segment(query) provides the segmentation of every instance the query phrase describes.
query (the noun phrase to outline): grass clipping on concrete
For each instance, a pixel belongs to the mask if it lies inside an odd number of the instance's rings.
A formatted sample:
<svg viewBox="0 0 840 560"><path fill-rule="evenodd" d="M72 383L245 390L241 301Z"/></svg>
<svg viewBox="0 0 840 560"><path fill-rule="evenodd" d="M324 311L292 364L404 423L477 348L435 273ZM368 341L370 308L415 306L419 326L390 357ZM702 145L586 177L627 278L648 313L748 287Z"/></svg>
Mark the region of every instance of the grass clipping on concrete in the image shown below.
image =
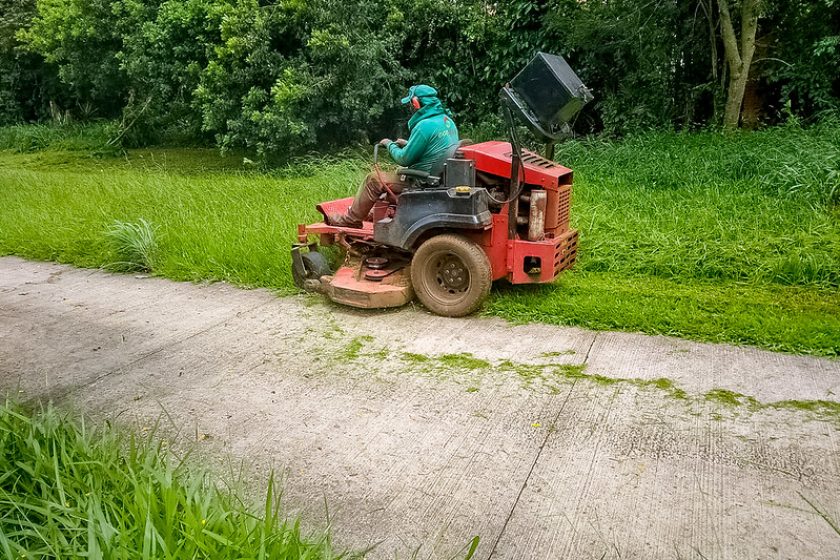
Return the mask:
<svg viewBox="0 0 840 560"><path fill-rule="evenodd" d="M208 476L189 469L185 463L173 461L159 443L119 435L114 429L91 430L89 426L51 408L31 414L8 401L0 406L0 556L7 558L142 558L146 559L189 558L318 559L342 558L333 552L328 537L305 538L297 524L281 519L272 479L269 483L263 510L255 513L234 491L222 489Z"/></svg>
<svg viewBox="0 0 840 560"><path fill-rule="evenodd" d="M701 340L747 344L776 350L834 356L840 355L840 123L808 128L789 127L750 133L649 133L618 141L573 141L558 146L556 159L576 171L571 223L580 231L578 264L553 284L540 286L495 286L484 312L519 322L538 322L671 335ZM77 131L64 143L38 130L38 142L27 142L24 127L5 143L0 132L0 253L85 266L142 270L177 280L225 280L241 286L268 287L284 294L294 293L288 253L299 223L318 220L315 203L353 194L370 165L358 157L318 157L268 172L250 169L241 158L221 157L211 150L165 149L131 151L121 157L92 156L87 136Z"/></svg>

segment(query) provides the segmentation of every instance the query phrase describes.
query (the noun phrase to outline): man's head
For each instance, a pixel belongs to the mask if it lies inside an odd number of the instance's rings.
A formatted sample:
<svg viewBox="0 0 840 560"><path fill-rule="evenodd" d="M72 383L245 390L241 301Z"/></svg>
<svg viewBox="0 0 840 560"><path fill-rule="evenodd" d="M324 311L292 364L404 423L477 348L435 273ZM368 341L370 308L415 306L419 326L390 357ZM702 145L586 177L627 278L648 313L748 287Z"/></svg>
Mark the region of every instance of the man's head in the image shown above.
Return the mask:
<svg viewBox="0 0 840 560"><path fill-rule="evenodd" d="M414 85L410 88L406 97L402 98L401 102L404 105L408 105L413 113L418 110L423 106L428 104L432 101L437 99L437 90L430 86L423 84Z"/></svg>

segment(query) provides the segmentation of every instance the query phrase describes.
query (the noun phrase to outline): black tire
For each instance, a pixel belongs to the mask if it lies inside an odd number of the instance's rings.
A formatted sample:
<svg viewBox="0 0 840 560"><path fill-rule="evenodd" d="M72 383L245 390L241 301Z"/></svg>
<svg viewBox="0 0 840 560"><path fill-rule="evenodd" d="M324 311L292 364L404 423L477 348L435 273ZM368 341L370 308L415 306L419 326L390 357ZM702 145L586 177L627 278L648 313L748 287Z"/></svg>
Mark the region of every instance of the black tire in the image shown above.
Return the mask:
<svg viewBox="0 0 840 560"><path fill-rule="evenodd" d="M300 254L304 270L300 270L297 266L292 265L292 272L293 280L296 286L301 289L305 289L305 280L318 279L322 276L332 274L331 269L325 257L320 253L316 251L311 251Z"/></svg>
<svg viewBox="0 0 840 560"><path fill-rule="evenodd" d="M411 265L411 280L414 291L421 303L435 314L451 317L462 317L477 311L489 294L492 281L491 265L487 256L480 246L462 236L454 234L442 234L430 238L421 245L414 255Z"/></svg>

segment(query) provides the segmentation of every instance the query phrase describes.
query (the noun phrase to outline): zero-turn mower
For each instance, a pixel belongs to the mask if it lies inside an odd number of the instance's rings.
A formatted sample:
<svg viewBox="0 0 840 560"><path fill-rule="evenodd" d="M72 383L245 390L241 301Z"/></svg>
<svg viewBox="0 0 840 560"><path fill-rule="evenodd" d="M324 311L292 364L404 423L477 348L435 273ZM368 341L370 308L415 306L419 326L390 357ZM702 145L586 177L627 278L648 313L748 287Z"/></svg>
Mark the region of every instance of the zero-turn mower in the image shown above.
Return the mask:
<svg viewBox="0 0 840 560"><path fill-rule="evenodd" d="M540 52L500 93L510 129L510 142L461 143L439 178L411 168L398 168L397 175L411 185L397 195L387 192L376 204L361 228L336 227L325 222L298 226L298 241L292 248L292 274L298 288L323 293L334 301L361 309L403 306L416 296L423 305L436 314L457 317L476 312L489 293L492 282L504 278L513 284L549 283L574 264L579 233L569 227L573 171L552 161L554 143L569 130L568 122L593 96L562 58ZM545 157L521 148L516 135L516 118L547 144ZM345 262L333 273L318 245L339 245L345 252ZM345 213L354 198L345 198L318 204L316 208L325 216ZM378 145L374 149L374 165L378 164Z"/></svg>

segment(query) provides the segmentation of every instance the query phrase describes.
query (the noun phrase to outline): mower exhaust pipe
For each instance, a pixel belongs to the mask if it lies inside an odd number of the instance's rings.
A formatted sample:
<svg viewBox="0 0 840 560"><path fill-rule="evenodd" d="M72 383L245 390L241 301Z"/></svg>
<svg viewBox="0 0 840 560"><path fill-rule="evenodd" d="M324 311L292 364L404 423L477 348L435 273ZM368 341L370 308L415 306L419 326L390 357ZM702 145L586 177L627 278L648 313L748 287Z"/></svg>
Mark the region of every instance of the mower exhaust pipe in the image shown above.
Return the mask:
<svg viewBox="0 0 840 560"><path fill-rule="evenodd" d="M542 190L533 190L530 194L521 196L520 200L524 203L529 205L529 211L527 216L517 216L516 222L518 226L528 226L527 240L532 241L542 241L545 237L545 221L547 201L547 193Z"/></svg>
<svg viewBox="0 0 840 560"><path fill-rule="evenodd" d="M547 193L543 190L532 190L530 198L530 208L528 220L528 241L542 241L545 237L545 219L547 199Z"/></svg>

